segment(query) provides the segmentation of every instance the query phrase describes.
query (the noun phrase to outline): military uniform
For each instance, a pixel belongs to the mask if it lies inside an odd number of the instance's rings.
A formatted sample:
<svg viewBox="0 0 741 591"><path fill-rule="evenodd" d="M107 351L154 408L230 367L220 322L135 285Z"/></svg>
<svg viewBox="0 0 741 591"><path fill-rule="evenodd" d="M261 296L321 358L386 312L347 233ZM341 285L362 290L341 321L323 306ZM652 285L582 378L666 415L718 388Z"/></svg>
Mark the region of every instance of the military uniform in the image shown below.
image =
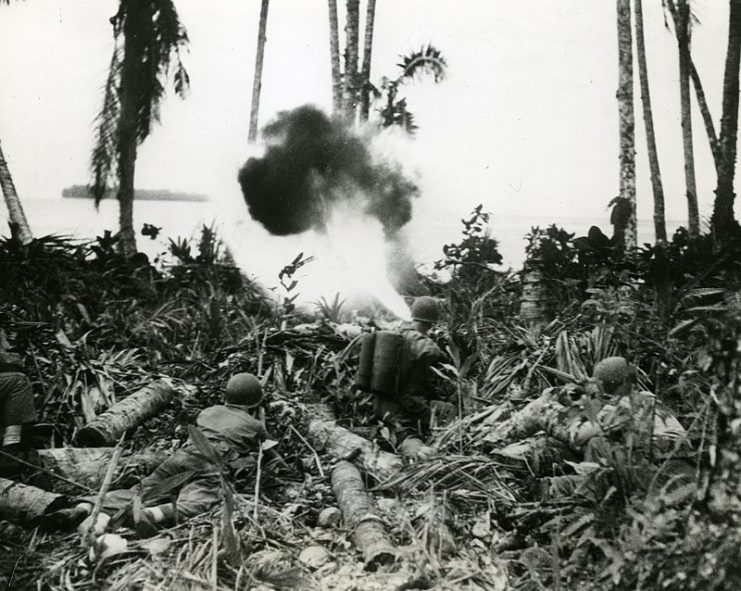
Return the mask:
<svg viewBox="0 0 741 591"><path fill-rule="evenodd" d="M21 425L36 421L37 417L33 402L33 396L30 382L28 378L22 371L22 367L14 363L10 363L0 359L0 426L5 427L11 425Z"/></svg>
<svg viewBox="0 0 741 591"><path fill-rule="evenodd" d="M37 420L30 380L23 372L18 356L0 353L0 440L2 444L0 458L0 476L24 481L45 489L51 489L51 484L47 478L28 465L40 466L39 454L31 446L26 426Z"/></svg>
<svg viewBox="0 0 741 591"><path fill-rule="evenodd" d="M442 353L438 346L428 337L413 328L405 328L401 330L402 342L398 387L396 393L386 394L375 394L374 399L374 413L376 418L385 422L394 429L399 443L407 437L424 435L430 423L431 407L431 366L442 358Z"/></svg>
<svg viewBox="0 0 741 591"><path fill-rule="evenodd" d="M174 522L176 518L187 519L210 510L220 502L221 480L218 468L196 448L189 440L186 445L157 467L154 472L142 480L140 486L125 490L113 491L105 497L102 509L105 513L112 514L129 505L140 490L145 506L161 510L168 522ZM256 450L267 435L263 424L239 406L217 405L205 409L198 416L196 425L227 465ZM173 490L157 494L157 489L162 487L163 483L179 474L185 477L190 473L187 480ZM177 495L175 504L165 501L175 494Z"/></svg>

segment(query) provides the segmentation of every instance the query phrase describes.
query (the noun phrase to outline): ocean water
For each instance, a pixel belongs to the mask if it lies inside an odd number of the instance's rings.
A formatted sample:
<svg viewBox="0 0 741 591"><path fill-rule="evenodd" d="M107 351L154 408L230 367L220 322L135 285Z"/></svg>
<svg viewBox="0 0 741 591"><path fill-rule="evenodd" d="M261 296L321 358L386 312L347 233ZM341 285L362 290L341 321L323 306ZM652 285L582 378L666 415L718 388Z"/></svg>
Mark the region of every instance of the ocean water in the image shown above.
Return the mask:
<svg viewBox="0 0 741 591"><path fill-rule="evenodd" d="M261 226L250 219L245 206L241 202L228 207L212 202L136 201L135 206L135 224L138 247L152 258L167 250L168 238L197 237L201 226L214 224L219 234L227 243L245 272L255 277L268 287L279 288L276 274L300 252L310 257L326 247L319 237L310 233L288 237L271 237ZM118 224L118 203L113 200L104 200L97 211L91 202L82 198L24 200L23 205L35 236L58 234L83 239L93 239L108 229L115 231ZM492 215L491 228L493 237L497 239L504 261L502 268L519 268L524 260L525 236L534 226L545 227L554 223L579 236L586 234L590 225L599 225L608 235L611 229L607 215L602 220L573 216L556 217L539 214L526 215ZM404 230L405 238L414 260L420 264L430 264L442 257L442 245L460 240L462 227L460 218L467 216L465 211L457 215L424 212L414 217ZM639 242L653 242L653 226L651 220L640 220L639 225ZM163 228L155 241L139 234L144 222ZM367 257L371 243L360 237L354 246L367 251L360 256ZM0 206L0 223L5 230L7 212ZM678 223L668 223L670 233L676 228Z"/></svg>

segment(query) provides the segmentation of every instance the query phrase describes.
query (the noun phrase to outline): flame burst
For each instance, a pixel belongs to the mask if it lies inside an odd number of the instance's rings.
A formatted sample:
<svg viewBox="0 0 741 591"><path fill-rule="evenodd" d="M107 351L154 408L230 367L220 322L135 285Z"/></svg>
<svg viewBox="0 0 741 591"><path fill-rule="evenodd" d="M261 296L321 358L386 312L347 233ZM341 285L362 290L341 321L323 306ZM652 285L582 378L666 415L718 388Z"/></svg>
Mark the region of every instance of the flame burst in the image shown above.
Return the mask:
<svg viewBox="0 0 741 591"><path fill-rule="evenodd" d="M397 164L380 157L373 148L370 137L362 137L314 107L305 106L281 113L263 129L265 149L261 156L249 158L239 171L238 179L250 216L273 236L283 236L291 243L301 245L299 250L316 258L298 285L304 299L309 294L321 297L333 297L337 292L352 300L372 295L399 318L409 319L409 310L402 298L394 289L387 275L388 245L397 238L401 229L411 219L413 199L419 195L418 185Z"/></svg>
<svg viewBox="0 0 741 591"><path fill-rule="evenodd" d="M329 247L327 253L335 284L339 282L342 288L336 291L354 296L372 295L386 308L402 320L411 320L409 308L404 300L393 287L387 276L387 255L389 249L384 237L384 228L379 220L363 213L360 209L353 208L346 202L333 208L328 217L325 233Z"/></svg>

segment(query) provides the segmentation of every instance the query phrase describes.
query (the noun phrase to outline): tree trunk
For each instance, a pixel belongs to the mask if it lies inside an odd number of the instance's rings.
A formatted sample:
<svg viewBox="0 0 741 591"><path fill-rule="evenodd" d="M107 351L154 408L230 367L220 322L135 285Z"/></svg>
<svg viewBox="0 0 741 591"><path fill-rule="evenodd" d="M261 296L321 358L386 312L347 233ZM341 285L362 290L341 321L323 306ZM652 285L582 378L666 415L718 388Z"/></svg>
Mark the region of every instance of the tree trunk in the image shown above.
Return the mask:
<svg viewBox="0 0 741 591"><path fill-rule="evenodd" d="M720 165L720 153L719 146L714 124L700 78L691 56L691 52L687 51L687 58L689 65L689 73L695 93L699 109L701 113L714 162L717 171ZM671 15L675 28L675 33L678 35L680 28L678 12L673 0L666 0L665 6L667 7Z"/></svg>
<svg viewBox="0 0 741 591"><path fill-rule="evenodd" d="M16 191L8 166L1 148L0 149L0 187L3 193L8 211L11 228L22 244L27 244L34 240L23 209Z"/></svg>
<svg viewBox="0 0 741 591"><path fill-rule="evenodd" d="M690 90L690 8L687 0L678 0L677 11L676 32L678 44L681 116L685 168L686 196L688 208L688 229L691 237L697 237L700 233L694 158Z"/></svg>
<svg viewBox="0 0 741 591"><path fill-rule="evenodd" d="M690 63L690 75L698 105L702 116L706 131L707 136L717 173L720 167L721 157L720 148L713 121L707 102L702 84L699 75L690 55L689 59Z"/></svg>
<svg viewBox="0 0 741 591"><path fill-rule="evenodd" d="M741 314L724 318L721 330L712 331L707 349L712 356L714 362L708 371L713 381L714 401L717 407L714 440L711 442L713 453L704 455L701 476L701 482L696 501L698 505L714 514L716 519L724 517L736 527L738 516L741 511L741 467L739 463L739 457L741 453L741 437L736 426L741 418Z"/></svg>
<svg viewBox="0 0 741 591"><path fill-rule="evenodd" d="M643 21L642 0L634 0L637 57L643 112L647 143L647 147L654 201L654 217L655 237L656 241L667 241L665 217L664 195L655 136L649 85Z"/></svg>
<svg viewBox="0 0 741 591"><path fill-rule="evenodd" d="M737 226L734 215L734 202L735 198L734 185L739 99L739 70L741 59L741 0L730 0L728 45L726 58L723 89L722 111L719 142L721 155L721 167L718 175L712 222L713 230L717 240L723 245Z"/></svg>
<svg viewBox="0 0 741 591"><path fill-rule="evenodd" d="M260 15L258 35L253 87L248 138L248 143L254 143L257 137L259 108L264 51L266 39L266 28L269 0L262 0Z"/></svg>
<svg viewBox="0 0 741 591"><path fill-rule="evenodd" d="M399 456L379 449L370 441L345 429L332 420L314 420L309 423L308 434L314 446L330 453L333 457L341 459L358 455L357 459L367 473L379 482L384 481L398 472L402 466L402 461Z"/></svg>
<svg viewBox="0 0 741 591"><path fill-rule="evenodd" d="M330 52L332 81L333 113L338 116L342 111L342 104L343 90L340 69L339 35L338 30L337 0L328 0L329 13L330 33Z"/></svg>
<svg viewBox="0 0 741 591"><path fill-rule="evenodd" d="M370 100L370 78L372 54L372 49L374 26L376 0L368 0L366 18L364 38L364 46L362 70L362 79L360 119L361 123L367 121L369 116Z"/></svg>
<svg viewBox="0 0 741 591"><path fill-rule="evenodd" d="M571 427L575 420L581 421L580 417L571 416L571 410L559 402L555 396L548 394L544 394L531 402L505 420L496 423L485 437L486 442L501 445L516 442L529 438L541 431L570 447L578 449L581 443L576 443L575 438L579 438L579 432Z"/></svg>
<svg viewBox="0 0 741 591"><path fill-rule="evenodd" d="M91 489L98 489L102 482L103 477L110 462L115 448L111 447L89 447L85 448L67 447L38 450L42 466L47 470L52 473ZM171 454L164 450L143 450L121 459L120 466L116 476L119 480L123 475L125 482L129 479L130 474L149 474ZM67 485L62 482L54 482L55 491L66 492ZM70 489L69 494L79 494L79 489ZM119 488L128 486L126 482L117 487Z"/></svg>
<svg viewBox="0 0 741 591"><path fill-rule="evenodd" d="M142 67L145 49L144 32L151 28L151 21L146 2L142 0L131 0L123 27L124 41L124 53L119 91L120 110L118 154L119 160L119 188L118 192L119 208L119 248L126 257L132 256L137 250L135 232L133 224L134 190L135 167L137 155L138 135L138 116L139 104L142 91Z"/></svg>
<svg viewBox="0 0 741 591"><path fill-rule="evenodd" d="M343 98L343 112L345 120L349 126L353 126L355 122L357 98L357 88L359 48L359 0L347 0L346 5L347 14L346 17L346 29L345 70L344 75Z"/></svg>
<svg viewBox="0 0 741 591"><path fill-rule="evenodd" d="M77 434L76 441L83 445L90 447L98 447L115 444L123 433L156 414L171 402L174 392L170 384L163 380L159 380L141 389L113 405L81 429Z"/></svg>
<svg viewBox="0 0 741 591"><path fill-rule="evenodd" d="M519 316L520 320L529 327L541 328L548 323L547 307L548 305L548 296L542 272L536 266L535 262L527 262L523 271L523 283L522 298L520 304Z"/></svg>
<svg viewBox="0 0 741 591"><path fill-rule="evenodd" d="M616 94L618 102L620 145L619 163L620 173L620 197L626 200L631 210L625 235L625 249L634 249L637 245L636 196L635 161L635 125L633 96L633 62L630 0L617 0L617 19L619 76L618 89Z"/></svg>
<svg viewBox="0 0 741 591"><path fill-rule="evenodd" d="M23 484L16 481L0 478L0 518L25 523L34 522L38 525L44 515L56 510L67 507L69 503L67 498L62 495L46 491L36 487Z"/></svg>
<svg viewBox="0 0 741 591"><path fill-rule="evenodd" d="M345 459L353 457L361 464L365 472L381 483L398 472L402 466L402 461L399 456L379 449L370 441L340 426L333 420L331 411L325 404L311 404L308 415L313 417L308 426L308 436L317 450L325 450L337 459Z"/></svg>
<svg viewBox="0 0 741 591"><path fill-rule="evenodd" d="M375 571L380 566L393 563L396 557L394 549L389 539L382 522L374 513L374 508L371 498L367 492L362 478L357 468L348 461L339 461L332 473L332 486L346 525L352 530L354 543L363 554L365 567L368 571Z"/></svg>

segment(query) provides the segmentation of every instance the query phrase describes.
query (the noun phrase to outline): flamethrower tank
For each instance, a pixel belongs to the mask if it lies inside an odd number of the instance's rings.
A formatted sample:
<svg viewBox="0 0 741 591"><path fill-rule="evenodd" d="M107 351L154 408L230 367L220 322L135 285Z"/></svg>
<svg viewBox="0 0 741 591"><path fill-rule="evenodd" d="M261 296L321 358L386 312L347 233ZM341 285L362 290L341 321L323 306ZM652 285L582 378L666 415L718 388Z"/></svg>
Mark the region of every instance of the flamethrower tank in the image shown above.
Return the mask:
<svg viewBox="0 0 741 591"><path fill-rule="evenodd" d="M398 391L400 374L403 338L398 332L383 330L365 336L361 345L359 364L355 380L355 386L365 391L384 396L395 396Z"/></svg>
<svg viewBox="0 0 741 591"><path fill-rule="evenodd" d="M370 387L371 391L377 394L391 396L397 394L400 370L403 339L400 334L392 331L379 331L376 335L374 352L373 369Z"/></svg>
<svg viewBox="0 0 741 591"><path fill-rule="evenodd" d="M372 376L376 333L369 333L364 335L361 341L361 347L359 355L359 361L354 383L354 387L367 392L370 391L371 380Z"/></svg>

